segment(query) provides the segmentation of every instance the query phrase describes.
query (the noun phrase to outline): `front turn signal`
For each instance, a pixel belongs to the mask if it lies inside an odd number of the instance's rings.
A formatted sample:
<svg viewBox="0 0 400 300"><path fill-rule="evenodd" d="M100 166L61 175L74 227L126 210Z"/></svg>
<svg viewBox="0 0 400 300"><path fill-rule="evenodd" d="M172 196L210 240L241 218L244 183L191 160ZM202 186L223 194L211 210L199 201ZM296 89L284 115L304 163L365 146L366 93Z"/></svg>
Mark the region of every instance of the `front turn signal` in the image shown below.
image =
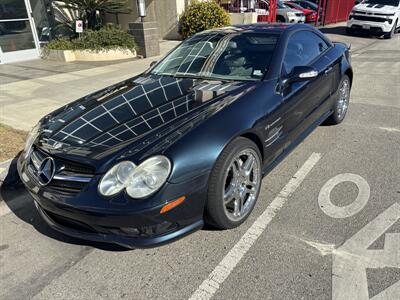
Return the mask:
<svg viewBox="0 0 400 300"><path fill-rule="evenodd" d="M182 203L186 198L187 197L183 196L175 200L168 203L161 208L160 213L161 214L165 213L176 207Z"/></svg>

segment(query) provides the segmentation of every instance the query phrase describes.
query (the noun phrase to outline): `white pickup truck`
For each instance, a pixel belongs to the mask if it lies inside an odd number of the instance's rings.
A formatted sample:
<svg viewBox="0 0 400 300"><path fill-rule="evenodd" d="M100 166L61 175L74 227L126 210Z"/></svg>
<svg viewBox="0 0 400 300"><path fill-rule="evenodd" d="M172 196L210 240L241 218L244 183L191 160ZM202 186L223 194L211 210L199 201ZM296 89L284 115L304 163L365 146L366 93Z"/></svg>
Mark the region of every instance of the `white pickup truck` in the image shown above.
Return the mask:
<svg viewBox="0 0 400 300"><path fill-rule="evenodd" d="M368 31L373 34L382 35L386 38L392 38L396 31L400 30L400 0L365 0L353 7L349 16L347 24L347 33L351 35L358 31Z"/></svg>

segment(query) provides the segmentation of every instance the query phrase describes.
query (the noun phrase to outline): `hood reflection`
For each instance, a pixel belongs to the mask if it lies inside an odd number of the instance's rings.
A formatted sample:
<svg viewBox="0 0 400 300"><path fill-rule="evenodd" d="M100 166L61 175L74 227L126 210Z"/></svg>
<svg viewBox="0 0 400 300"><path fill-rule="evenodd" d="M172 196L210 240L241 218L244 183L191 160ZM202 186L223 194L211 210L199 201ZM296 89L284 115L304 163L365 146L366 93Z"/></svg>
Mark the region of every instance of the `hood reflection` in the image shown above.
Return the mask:
<svg viewBox="0 0 400 300"><path fill-rule="evenodd" d="M222 94L235 90L244 84L237 82L208 81L185 78L163 77L151 75L137 78L133 81L127 81L94 94L74 103L55 113L45 120L40 142L44 147L52 149L67 149L72 154L82 155L92 152L96 149L101 151L125 142L135 140L160 127L194 111L206 105L206 102Z"/></svg>

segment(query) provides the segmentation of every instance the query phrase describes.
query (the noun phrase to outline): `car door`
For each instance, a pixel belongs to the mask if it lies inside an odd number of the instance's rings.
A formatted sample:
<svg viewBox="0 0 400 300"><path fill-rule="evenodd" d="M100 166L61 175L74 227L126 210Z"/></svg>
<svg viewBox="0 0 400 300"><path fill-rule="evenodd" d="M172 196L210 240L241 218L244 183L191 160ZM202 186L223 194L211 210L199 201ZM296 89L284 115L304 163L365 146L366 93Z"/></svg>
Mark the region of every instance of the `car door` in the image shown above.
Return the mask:
<svg viewBox="0 0 400 300"><path fill-rule="evenodd" d="M281 90L282 95L283 105L285 113L283 123L286 139L286 146L292 143L305 130L320 118L323 113L319 108L323 102L329 99L331 91L332 79L329 75L332 70L329 61L324 54L330 47L325 41L312 31L304 30L295 32L289 37L284 58L282 64L282 79L289 77L294 67L299 66L309 66L314 68L318 73L317 77L305 81L293 83Z"/></svg>

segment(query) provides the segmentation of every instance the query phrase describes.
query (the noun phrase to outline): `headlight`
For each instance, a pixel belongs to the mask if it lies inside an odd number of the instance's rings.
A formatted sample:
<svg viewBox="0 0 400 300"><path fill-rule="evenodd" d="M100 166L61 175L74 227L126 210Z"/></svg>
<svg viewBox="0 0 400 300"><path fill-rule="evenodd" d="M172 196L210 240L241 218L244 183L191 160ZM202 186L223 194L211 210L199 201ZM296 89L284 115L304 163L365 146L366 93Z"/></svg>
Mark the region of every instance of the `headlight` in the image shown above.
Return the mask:
<svg viewBox="0 0 400 300"><path fill-rule="evenodd" d="M29 155L33 144L37 137L39 133L39 128L40 126L38 122L32 129L29 133L25 144L24 153L24 157L27 158L28 158Z"/></svg>
<svg viewBox="0 0 400 300"><path fill-rule="evenodd" d="M116 165L108 171L99 184L99 191L102 195L107 196L115 195L125 189L130 197L138 199L146 197L159 190L166 181L171 171L171 164L168 158L160 155L149 158L138 166L129 161L122 162Z"/></svg>
<svg viewBox="0 0 400 300"><path fill-rule="evenodd" d="M127 185L129 181L133 174L133 172L136 166L133 162L124 161L112 167L106 174L102 179L99 186L99 191L102 195L107 196L111 196L116 194L122 191Z"/></svg>

